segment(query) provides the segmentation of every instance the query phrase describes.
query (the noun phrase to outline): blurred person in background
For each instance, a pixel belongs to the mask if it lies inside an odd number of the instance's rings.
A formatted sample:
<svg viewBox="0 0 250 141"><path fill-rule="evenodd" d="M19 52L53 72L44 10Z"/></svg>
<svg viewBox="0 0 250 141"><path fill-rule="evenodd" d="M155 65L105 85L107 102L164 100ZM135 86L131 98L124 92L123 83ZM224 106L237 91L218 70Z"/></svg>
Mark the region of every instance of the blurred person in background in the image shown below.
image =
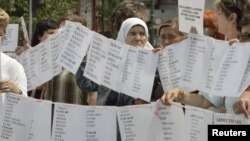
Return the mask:
<svg viewBox="0 0 250 141"><path fill-rule="evenodd" d="M53 101L54 102L59 102L72 104L87 105L88 105L87 100L87 92L84 92L86 91L80 89L77 85L75 75L67 70L65 69L63 69L60 74L59 74L56 76L46 84L46 91L44 97L44 99ZM60 25L61 28L65 23L66 20L74 22L77 22L84 26L86 26L86 22L84 18L80 16L73 14L68 14L59 19ZM92 98L95 97L95 93L94 95L89 94L91 99Z"/></svg>
<svg viewBox="0 0 250 141"><path fill-rule="evenodd" d="M236 114L241 114L243 113L246 117L250 118L250 87L248 87L244 93L237 99L233 105L233 109ZM248 14L244 15L240 22L241 32L239 35L239 42L250 42L250 13L246 13Z"/></svg>
<svg viewBox="0 0 250 141"><path fill-rule="evenodd" d="M127 19L127 18L136 17L140 19L141 19L146 22L148 19L148 10L145 4L142 2L131 0L127 0L118 4L111 14L110 18L109 19L111 27L112 33L112 37L115 39L123 21Z"/></svg>
<svg viewBox="0 0 250 141"><path fill-rule="evenodd" d="M164 23L162 23L158 29L158 36L160 45L159 48L163 49L168 46L175 43L182 41L182 40L187 38L187 34L179 31L179 23L177 18L167 19ZM159 73L157 70L154 82L153 90L151 98L152 101L156 101L158 99L162 96L164 92L160 79Z"/></svg>
<svg viewBox="0 0 250 141"><path fill-rule="evenodd" d="M111 37L115 39L123 21L127 19L127 18L136 17L141 18L144 22L147 18L147 9L144 3L136 1L129 0L119 3L117 6L113 11L110 17L110 28L112 31L112 33ZM86 57L85 57L82 62L76 74L77 83L79 87L83 90L87 91L88 93L92 93L93 97L94 98L89 98L93 100L93 105L116 105L117 101L117 94L115 91L108 89L104 89L97 84L85 77L83 75L86 64ZM99 95L98 101L97 103L98 92L102 91L102 93L107 93L109 94L105 95L109 97L103 97L102 101ZM95 100L93 99L96 98Z"/></svg>
<svg viewBox="0 0 250 141"><path fill-rule="evenodd" d="M240 24L240 20L244 15L245 9L246 5L249 5L249 0L235 1L237 0L219 0L216 4L217 11L216 14L216 18L218 26L218 32L224 35L226 40L231 40L237 38L240 34L241 28L239 22ZM208 108L212 106L219 107L225 105L226 112L232 114L234 114L233 107L234 106L232 106L236 99L235 98L227 97L223 97L206 94L194 94L187 92L180 88L173 88L167 92L162 96L161 101L165 104L170 105L172 101L176 101L180 103L203 108Z"/></svg>
<svg viewBox="0 0 250 141"><path fill-rule="evenodd" d="M53 34L57 32L58 30L58 23L52 20L44 20L42 21L37 23L35 29L34 33L33 34L31 42L31 47L34 47L40 43L46 40L50 34ZM46 88L45 84L43 84L35 89L28 92L28 96L38 99L43 99L44 93L45 95ZM19 55L30 47L27 42L24 42L24 45L16 48L16 54L18 54Z"/></svg>

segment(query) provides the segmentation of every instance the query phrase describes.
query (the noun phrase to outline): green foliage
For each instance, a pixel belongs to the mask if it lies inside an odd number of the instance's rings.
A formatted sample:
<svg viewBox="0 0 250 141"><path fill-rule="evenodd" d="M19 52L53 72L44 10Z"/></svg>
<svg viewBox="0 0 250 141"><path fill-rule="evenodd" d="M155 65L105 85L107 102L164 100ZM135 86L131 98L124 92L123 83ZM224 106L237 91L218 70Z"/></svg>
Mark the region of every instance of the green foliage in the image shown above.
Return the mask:
<svg viewBox="0 0 250 141"><path fill-rule="evenodd" d="M28 15L29 7L29 0L0 0L0 7L2 8L11 15L15 16L16 17L26 16Z"/></svg>
<svg viewBox="0 0 250 141"><path fill-rule="evenodd" d="M103 3L101 3L103 4L96 7L96 11L97 11L99 15L101 15L102 20L101 23L102 29L103 31L107 31L112 30L109 28L113 28L109 26L110 22L109 20L111 19L109 19L113 11L117 5L121 2L125 0L102 0Z"/></svg>
<svg viewBox="0 0 250 141"><path fill-rule="evenodd" d="M78 1L80 0L43 0L43 3L42 3L40 8L37 10L36 17L34 19L38 21L39 21L47 19L51 19L58 20L58 19L66 14L71 13L76 13L77 11L78 5Z"/></svg>
<svg viewBox="0 0 250 141"><path fill-rule="evenodd" d="M66 14L71 13L76 13L76 12L78 8L78 4L79 0L33 0L33 2L39 2L38 7L34 10L33 8L33 16L32 20L33 24L33 30L37 22L47 19L51 19L56 21L61 17ZM29 0L0 0L0 7L6 11L11 17L10 23L14 23L19 24L20 22L20 17L23 16L26 22L27 28L29 27ZM23 34L21 30L20 29L19 38L19 44L22 43L23 38Z"/></svg>
<svg viewBox="0 0 250 141"><path fill-rule="evenodd" d="M33 0L33 4L38 3L37 8L33 10L33 19L32 17L33 29L34 29L37 22L47 19L50 19L57 20L64 15L70 13L76 13L79 5L79 0ZM19 24L20 22L20 17L23 16L26 22L27 28L29 27L29 0L0 0L0 7L7 11L11 17L11 19L10 23L14 23ZM103 31L110 31L109 18L112 12L117 5L124 0L102 0L102 5L97 5L96 9L97 13L97 14L101 15L101 27ZM23 37L22 29L20 25L19 44L22 43Z"/></svg>
<svg viewBox="0 0 250 141"><path fill-rule="evenodd" d="M96 8L99 13L106 19L109 18L109 17L111 14L113 10L120 2L125 1L123 0L103 0L103 2L101 6L97 6L97 8Z"/></svg>

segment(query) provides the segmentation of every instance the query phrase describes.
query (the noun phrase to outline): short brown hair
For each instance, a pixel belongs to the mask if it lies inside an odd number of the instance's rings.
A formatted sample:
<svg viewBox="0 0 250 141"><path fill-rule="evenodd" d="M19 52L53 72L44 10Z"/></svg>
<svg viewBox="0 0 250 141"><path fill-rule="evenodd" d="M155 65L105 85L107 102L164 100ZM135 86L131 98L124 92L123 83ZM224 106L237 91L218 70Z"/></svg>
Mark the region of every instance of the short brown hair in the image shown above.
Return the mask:
<svg viewBox="0 0 250 141"><path fill-rule="evenodd" d="M220 9L225 15L227 19L229 17L231 13L235 13L237 15L236 24L237 30L240 31L239 23L241 18L242 18L243 14L246 11L244 11L249 4L249 0L220 0L216 3L216 7L219 11Z"/></svg>
<svg viewBox="0 0 250 141"><path fill-rule="evenodd" d="M119 31L120 25L121 27L122 22L128 18L135 17L142 19L142 20L146 21L147 17L146 11L147 9L146 5L142 2L135 1L129 0L131 1L124 1L118 4L116 8L113 11L110 17L110 21L113 25L111 26L115 27L115 30Z"/></svg>
<svg viewBox="0 0 250 141"><path fill-rule="evenodd" d="M59 21L60 23L65 21L66 20L74 22L78 22L82 24L83 26L87 26L87 22L86 21L83 17L73 14L69 14L59 19Z"/></svg>
<svg viewBox="0 0 250 141"><path fill-rule="evenodd" d="M185 38L187 37L187 34L183 33L184 32L179 31L179 23L177 18L171 18L173 19L169 19L165 21L165 22L161 24L158 30L158 36L160 36L160 32L163 27L169 27L175 30L179 33L180 37Z"/></svg>

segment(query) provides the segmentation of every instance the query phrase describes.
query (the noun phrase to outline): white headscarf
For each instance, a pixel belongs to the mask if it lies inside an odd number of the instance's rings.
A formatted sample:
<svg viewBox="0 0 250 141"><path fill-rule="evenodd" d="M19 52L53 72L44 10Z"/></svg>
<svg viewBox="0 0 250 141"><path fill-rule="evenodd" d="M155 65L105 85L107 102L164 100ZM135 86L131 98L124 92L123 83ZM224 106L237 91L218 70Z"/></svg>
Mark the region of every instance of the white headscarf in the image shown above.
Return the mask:
<svg viewBox="0 0 250 141"><path fill-rule="evenodd" d="M145 31L147 37L149 37L148 30L148 28L145 22L142 20L138 18L129 18L124 21L123 22L118 33L117 39L115 40L125 43L125 39L129 31L133 26L138 25L142 25L140 26L144 27ZM144 47L146 49L152 50L153 48L151 44L147 41Z"/></svg>

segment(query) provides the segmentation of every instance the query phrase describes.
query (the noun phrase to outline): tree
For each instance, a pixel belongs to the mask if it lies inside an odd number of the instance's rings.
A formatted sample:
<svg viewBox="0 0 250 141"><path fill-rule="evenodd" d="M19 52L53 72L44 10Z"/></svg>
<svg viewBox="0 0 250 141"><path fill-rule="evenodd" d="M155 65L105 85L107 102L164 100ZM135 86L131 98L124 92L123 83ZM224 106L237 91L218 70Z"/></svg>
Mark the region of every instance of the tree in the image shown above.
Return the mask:
<svg viewBox="0 0 250 141"><path fill-rule="evenodd" d="M102 0L102 1L101 5L97 6L96 9L96 10L101 17L101 26L102 32L108 32L112 31L112 26L110 22L110 17L113 11L117 6L120 2L125 1L123 0ZM113 35L108 35L111 36Z"/></svg>
<svg viewBox="0 0 250 141"><path fill-rule="evenodd" d="M76 13L78 9L78 6L79 0L33 0L32 2L34 7L33 10L34 14L35 14L33 18L32 17L33 23L33 28L36 24L36 23L42 20L49 19L57 20L62 16L68 13ZM29 9L29 0L0 0L0 5L2 9L6 10L6 12L8 12L11 17L10 23L15 23L19 24L20 22L20 17L23 16L26 22L26 23L28 27ZM22 41L23 39L22 31L19 32L21 32L19 38L20 36L19 41Z"/></svg>

